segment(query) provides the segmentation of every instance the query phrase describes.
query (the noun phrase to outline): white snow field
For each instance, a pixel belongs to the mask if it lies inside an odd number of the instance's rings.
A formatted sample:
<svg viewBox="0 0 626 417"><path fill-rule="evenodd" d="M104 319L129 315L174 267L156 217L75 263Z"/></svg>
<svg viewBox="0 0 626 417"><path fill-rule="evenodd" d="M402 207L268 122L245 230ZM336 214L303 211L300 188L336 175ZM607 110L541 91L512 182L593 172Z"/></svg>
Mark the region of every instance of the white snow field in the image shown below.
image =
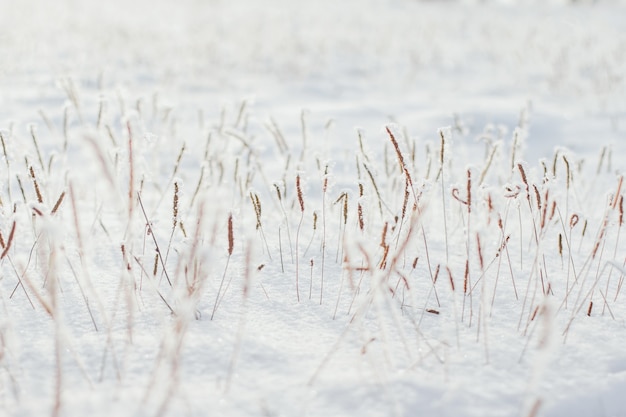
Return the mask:
<svg viewBox="0 0 626 417"><path fill-rule="evenodd" d="M621 1L472 2L400 0L236 1L216 0L0 1L0 416L521 416L626 416L626 238L623 234L626 155L626 7Z"/></svg>

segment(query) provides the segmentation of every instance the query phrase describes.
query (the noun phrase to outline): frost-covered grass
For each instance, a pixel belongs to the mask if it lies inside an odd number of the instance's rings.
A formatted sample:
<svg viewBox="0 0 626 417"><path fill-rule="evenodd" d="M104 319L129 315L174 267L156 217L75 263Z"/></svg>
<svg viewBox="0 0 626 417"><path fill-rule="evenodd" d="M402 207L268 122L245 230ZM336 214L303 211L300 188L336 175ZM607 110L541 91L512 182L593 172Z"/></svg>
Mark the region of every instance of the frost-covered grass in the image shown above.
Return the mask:
<svg viewBox="0 0 626 417"><path fill-rule="evenodd" d="M502 388L510 413L541 407L563 393L551 384L566 384L579 367L554 368L560 356L597 327L623 327L623 176L615 173L612 151L603 147L589 162L561 148L539 165L521 161L519 153L528 133L524 118L508 135L487 126L478 143L470 143L458 129L441 128L438 141L417 141L399 126L391 125L368 141L366 133L356 131L350 156L322 158L324 141L313 141L306 113L301 114L302 138L289 144L277 123L259 124L247 102L219 120L208 120L184 141L150 135L172 125L167 110L155 106L156 114L102 110L69 133L32 131L31 141L23 144L10 131L2 135L6 177L2 195L4 222L2 241L4 324L3 331L5 404L12 409L32 410L23 393L37 387L38 407L70 411L104 399L149 414L204 406L235 413L234 406L320 413L328 400L331 412L352 408L333 390L374 390L402 413L411 398L395 391L427 388L445 396L449 382L476 372L478 392L461 382L462 392L474 396ZM473 402L461 396L449 403L432 400L432 410L465 409ZM288 395L274 399L276 383L285 387ZM307 398L304 403L288 399L290 394ZM482 408L491 404L487 398L475 401ZM617 355L603 346L602 354ZM234 404L217 406L231 398Z"/></svg>
<svg viewBox="0 0 626 417"><path fill-rule="evenodd" d="M12 35L0 38L0 50L14 58L1 72L0 123L2 150L0 165L0 410L11 415L342 415L545 416L626 414L622 391L626 388L625 323L625 278L623 142L625 39L619 20L621 5L533 8L513 7L478 8L454 2L442 5L405 1L293 5L277 0L268 5L214 1L205 6L190 0L180 5L108 4L56 11L16 7L1 23ZM42 48L42 35L59 43Z"/></svg>

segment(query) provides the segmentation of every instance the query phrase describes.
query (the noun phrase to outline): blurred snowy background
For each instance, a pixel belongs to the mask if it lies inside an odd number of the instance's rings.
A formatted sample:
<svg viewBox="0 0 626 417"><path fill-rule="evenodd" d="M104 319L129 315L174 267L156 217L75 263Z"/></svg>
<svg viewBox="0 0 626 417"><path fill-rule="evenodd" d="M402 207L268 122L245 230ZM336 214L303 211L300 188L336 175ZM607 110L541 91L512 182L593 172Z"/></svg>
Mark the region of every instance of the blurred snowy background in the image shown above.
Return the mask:
<svg viewBox="0 0 626 417"><path fill-rule="evenodd" d="M129 95L150 97L156 90L165 98L176 97L173 106L190 109L205 106L209 96L213 103L253 98L257 107L276 115L305 107L338 120L338 127L350 128L355 124L378 129L381 120L390 116L425 133L452 122L455 116L479 130L486 122L514 124L524 108L534 113L533 126L544 135L572 136L570 146L583 149L591 134L613 144L623 141L626 121L626 39L623 21L626 14L623 1L418 1L414 0L310 1L225 1L221 0L143 1L85 1L61 0L53 3L33 0L11 2L2 0L0 16L0 121L16 118L18 108L43 101L63 103L65 96L57 81L70 77L84 91L106 88L130 89ZM568 120L585 118L583 137L568 130ZM552 151L538 140L536 157ZM369 127L363 115L376 122Z"/></svg>

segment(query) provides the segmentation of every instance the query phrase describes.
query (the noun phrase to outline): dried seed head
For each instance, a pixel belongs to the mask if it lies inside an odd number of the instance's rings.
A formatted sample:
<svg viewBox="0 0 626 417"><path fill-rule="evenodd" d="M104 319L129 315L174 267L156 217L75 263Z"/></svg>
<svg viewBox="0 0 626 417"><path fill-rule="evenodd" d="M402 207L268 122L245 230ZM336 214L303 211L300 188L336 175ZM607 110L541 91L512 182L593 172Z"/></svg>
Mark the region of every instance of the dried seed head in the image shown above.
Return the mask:
<svg viewBox="0 0 626 417"><path fill-rule="evenodd" d="M387 247L386 241L386 237L388 226L388 222L385 222L383 228L381 238L380 246L384 248Z"/></svg>
<svg viewBox="0 0 626 417"><path fill-rule="evenodd" d="M406 209L408 204L409 194L410 196L409 187L408 181L405 181L405 187L404 198L402 208L402 219L404 219L406 215Z"/></svg>
<svg viewBox="0 0 626 417"><path fill-rule="evenodd" d="M455 291L455 287L453 277L450 269L447 265L446 267L446 271L447 270L451 287L451 288L453 292Z"/></svg>
<svg viewBox="0 0 626 417"><path fill-rule="evenodd" d="M359 228L362 232L364 229L364 222L362 205L359 202L357 206L358 218L358 222Z"/></svg>
<svg viewBox="0 0 626 417"><path fill-rule="evenodd" d="M275 183L273 184L276 190L279 201L282 201L282 197L280 189L278 185L278 184Z"/></svg>
<svg viewBox="0 0 626 417"><path fill-rule="evenodd" d="M261 220L261 204L258 195L251 192L250 193L250 198L254 208L256 217L256 227L257 231L262 225Z"/></svg>
<svg viewBox="0 0 626 417"><path fill-rule="evenodd" d="M570 185L570 176L571 178L570 166L569 162L566 156L564 155L563 154L563 159L565 163L566 167L566 186L569 191Z"/></svg>
<svg viewBox="0 0 626 417"><path fill-rule="evenodd" d="M380 269L383 270L386 268L387 262L387 258L389 254L389 250L390 248L389 246L385 246L384 249L384 251L382 259L380 263Z"/></svg>
<svg viewBox="0 0 626 417"><path fill-rule="evenodd" d="M552 173L553 177L556 177L556 167L558 159L559 153L559 151L557 150L554 155L552 167Z"/></svg>
<svg viewBox="0 0 626 417"><path fill-rule="evenodd" d="M549 190L546 190L545 196L544 198L545 204L543 205L543 209L541 215L541 228L543 229L546 223L547 217L547 213L549 198Z"/></svg>
<svg viewBox="0 0 626 417"><path fill-rule="evenodd" d="M317 225L318 215L316 211L314 211L313 214L313 230L315 230L317 229Z"/></svg>
<svg viewBox="0 0 626 417"><path fill-rule="evenodd" d="M229 214L228 223L228 252L229 256L232 255L234 247L234 240L233 225L232 214Z"/></svg>
<svg viewBox="0 0 626 417"><path fill-rule="evenodd" d="M261 217L262 213L262 208L258 194L255 194L254 198L255 202L255 207L258 212L259 219Z"/></svg>
<svg viewBox="0 0 626 417"><path fill-rule="evenodd" d="M506 191L504 195L505 198L517 198L521 191L521 187L518 185L514 185L516 186L505 186L505 191Z"/></svg>
<svg viewBox="0 0 626 417"><path fill-rule="evenodd" d="M517 165L521 175L523 183L525 184L527 192L529 189L529 185L525 171L522 164L521 163L517 163L519 164Z"/></svg>
<svg viewBox="0 0 626 417"><path fill-rule="evenodd" d="M539 311L539 306L537 306L533 311L532 315L531 316L530 321L534 321L534 320L536 317Z"/></svg>
<svg viewBox="0 0 626 417"><path fill-rule="evenodd" d="M441 140L440 160L440 163L443 167L444 162L445 142L445 137L443 132L444 131L440 129L439 132Z"/></svg>
<svg viewBox="0 0 626 417"><path fill-rule="evenodd" d="M396 152L401 171L405 172L406 168L406 167L403 156L399 148L399 146L393 134L388 126L386 126L386 130L388 134Z"/></svg>
<svg viewBox="0 0 626 417"><path fill-rule="evenodd" d="M173 227L175 228L177 224L178 218L178 213L179 193L179 187L178 182L174 182L174 186L173 207Z"/></svg>
<svg viewBox="0 0 626 417"><path fill-rule="evenodd" d="M57 200L51 212L52 215L54 215L57 211L61 204L63 200L65 195L65 191L63 191Z"/></svg>
<svg viewBox="0 0 626 417"><path fill-rule="evenodd" d="M536 201L538 210L541 210L542 206L542 201L539 190L535 184L533 184L533 188L535 192Z"/></svg>
<svg viewBox="0 0 626 417"><path fill-rule="evenodd" d="M553 201L552 204L551 212L549 218L549 220L552 220L555 214L557 205L556 201Z"/></svg>
<svg viewBox="0 0 626 417"><path fill-rule="evenodd" d="M301 212L305 211L304 210L304 203L302 190L301 185L300 175L298 174L296 178L296 184L297 194Z"/></svg>
<svg viewBox="0 0 626 417"><path fill-rule="evenodd" d="M40 204L43 203L43 199L39 186L32 164L30 167L29 165L29 171L33 182L37 197L37 199Z"/></svg>
<svg viewBox="0 0 626 417"><path fill-rule="evenodd" d="M433 284L436 284L440 272L440 268L441 266L442 265L438 264L436 269L435 272L433 279ZM454 287L452 283L453 288L454 290Z"/></svg>
<svg viewBox="0 0 626 417"><path fill-rule="evenodd" d="M155 255L155 257L153 267L153 276L156 276L158 271L158 262L159 256L157 252Z"/></svg>

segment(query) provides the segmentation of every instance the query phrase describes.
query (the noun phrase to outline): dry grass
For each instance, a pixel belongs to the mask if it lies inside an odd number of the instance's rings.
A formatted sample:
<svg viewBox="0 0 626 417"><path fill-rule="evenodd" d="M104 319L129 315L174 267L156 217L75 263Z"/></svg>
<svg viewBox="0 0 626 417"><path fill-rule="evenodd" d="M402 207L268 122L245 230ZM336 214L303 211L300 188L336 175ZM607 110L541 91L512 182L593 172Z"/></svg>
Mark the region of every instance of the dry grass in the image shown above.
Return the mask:
<svg viewBox="0 0 626 417"><path fill-rule="evenodd" d="M265 296L254 303L283 298L295 279L297 309L316 304L317 314L345 322L345 330L309 381L314 383L351 330L366 335L366 321L374 321L383 345L393 332L440 357L424 333L428 322L451 326L457 349L464 349L463 331L470 328L484 348L485 362L490 362L492 324L506 314L523 347L538 339L534 332L539 318L552 322L564 343L578 320L603 315L617 319L612 307L621 302L625 260L620 235L624 220L624 176L603 172L604 150L589 182L579 160L563 149L555 154L551 169L520 160L525 131L518 127L511 139L489 141L483 160L457 160L450 129L438 130L439 151L429 142L411 141L405 129L387 125L381 156L389 146L391 162L368 155L363 134L359 130L355 164L340 160L323 162L314 153L313 124L304 110L300 118L302 144L290 143L272 118L261 130L269 137L263 142L249 132L251 105L245 101L231 114L226 109L212 125L201 115L203 153L186 152L198 144L161 141L154 147L141 140L146 124L166 132L176 126L175 112L155 105L158 116L149 121L141 104L136 104L138 121L125 116L129 103L120 103L119 121L109 120L111 110L101 102L93 121L84 113L72 82L64 84L80 125L64 112L63 133L41 148L34 126L30 131L40 167L35 168L14 147L16 138L0 134L7 173L7 186L0 191L1 210L7 220L0 228L1 260L15 286L8 303L18 303L19 287L33 308L44 309L57 329L54 415L62 415L64 380L61 351L69 345L60 336L70 321L59 313L72 308L59 294L78 289L93 330L107 335L103 355L119 376L125 365L116 358L133 343L140 318L155 311L170 316L144 402L157 401L157 415L164 415L180 386L181 358L190 324L211 310L210 320L240 318L223 388L226 392L233 384L256 289ZM90 145L84 155L90 173L71 172L65 177L52 175L46 150L54 147L61 156L78 143ZM120 270L117 288L109 294L111 284L103 284L99 268L110 268L110 263ZM580 196L606 196L601 216L587 210ZM308 266L310 302L300 295L301 261ZM118 347L116 323L124 319L126 348ZM277 162L270 164L259 156L268 143ZM321 179L305 194L305 177L315 174ZM385 349L377 366L391 366L393 355ZM414 365L415 346L407 342L403 348ZM34 192L25 192L21 179L30 176ZM542 402L538 398L526 413L536 415ZM165 195L171 195L171 208L160 208ZM288 243L291 262L284 263L284 242ZM85 123L93 129L85 137L78 128ZM542 311L547 299L559 308ZM364 338L363 352L367 353L372 339ZM611 181L610 189L597 191L597 186ZM100 261L99 256L114 256L115 262ZM431 167L438 162L439 170L431 179ZM10 162L25 159L24 168ZM348 186L333 190L335 181ZM260 281L267 270L271 280Z"/></svg>

